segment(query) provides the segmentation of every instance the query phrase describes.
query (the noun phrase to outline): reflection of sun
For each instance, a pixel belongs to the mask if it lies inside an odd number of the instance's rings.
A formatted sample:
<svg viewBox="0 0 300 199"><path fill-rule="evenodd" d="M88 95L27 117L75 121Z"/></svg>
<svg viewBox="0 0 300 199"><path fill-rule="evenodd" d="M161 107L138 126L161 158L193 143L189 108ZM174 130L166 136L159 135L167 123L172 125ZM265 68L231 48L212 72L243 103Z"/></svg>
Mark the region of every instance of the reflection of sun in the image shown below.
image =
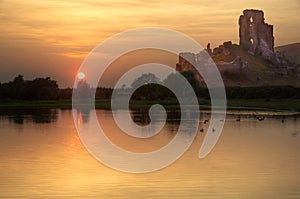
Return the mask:
<svg viewBox="0 0 300 199"><path fill-rule="evenodd" d="M77 120L79 126L80 125L82 124L82 114L83 113L79 112Z"/></svg>
<svg viewBox="0 0 300 199"><path fill-rule="evenodd" d="M77 78L81 80L85 78L85 74L83 72L79 72L77 75Z"/></svg>

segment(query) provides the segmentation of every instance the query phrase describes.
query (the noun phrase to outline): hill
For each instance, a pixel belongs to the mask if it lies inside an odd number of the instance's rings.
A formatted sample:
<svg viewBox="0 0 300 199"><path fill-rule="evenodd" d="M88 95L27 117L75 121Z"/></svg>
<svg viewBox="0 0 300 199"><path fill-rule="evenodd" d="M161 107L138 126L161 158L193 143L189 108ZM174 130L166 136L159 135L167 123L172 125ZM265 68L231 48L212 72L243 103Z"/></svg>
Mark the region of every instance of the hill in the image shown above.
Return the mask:
<svg viewBox="0 0 300 199"><path fill-rule="evenodd" d="M295 43L291 44L275 47L275 51L280 51L284 52L285 56L295 62L300 65L300 43Z"/></svg>
<svg viewBox="0 0 300 199"><path fill-rule="evenodd" d="M273 25L269 24L265 22L264 12L262 10L246 9L240 17L238 21L239 25L239 45L234 44L230 41L224 43L218 47L213 49L210 48L210 43L208 43L207 48L203 51L196 54L187 52L179 54L179 62L176 66L177 71L192 71L195 77L201 84L205 84L201 76L191 64L208 69L211 67L211 57L216 64L222 76L225 86L230 87L234 87L238 86L243 87L272 86L289 86L300 87L300 43L292 44L278 47L274 50L274 44L275 38L273 34Z"/></svg>
<svg viewBox="0 0 300 199"><path fill-rule="evenodd" d="M289 68L289 66L279 65L277 61L267 60L260 56L254 55L250 53L238 45L232 44L234 45L228 45L224 48L228 50L227 55L223 52L213 56L213 58L217 65L219 69L224 80L226 86L277 86L288 85L298 87L300 87L300 74L299 67L296 69ZM296 53L289 53L290 56L286 54L286 58L279 58L285 60L282 62L294 62L288 58L296 55ZM274 59L274 60L278 59L281 54L279 52ZM296 51L299 53L300 51Z"/></svg>
<svg viewBox="0 0 300 199"><path fill-rule="evenodd" d="M220 72L226 87L234 87L238 86L243 87L278 86L289 86L300 87L300 67L288 59L288 55L292 56L292 55L296 56L296 53L292 53L296 46L286 46L285 48L286 52L291 52L286 56L281 52L274 53L274 57L272 60L266 59L261 56L250 53L241 46L230 42L224 42L223 45L213 49L205 49L210 55L216 64ZM200 57L204 57L201 51L199 54L185 53L180 54L179 62L177 65L177 71L186 71L193 70L191 65L188 63L195 63L195 60L190 60L194 57L198 57L196 62L201 63ZM195 73L196 78L202 83L205 84L202 77ZM204 64L208 60L202 60ZM296 50L298 54L300 51Z"/></svg>

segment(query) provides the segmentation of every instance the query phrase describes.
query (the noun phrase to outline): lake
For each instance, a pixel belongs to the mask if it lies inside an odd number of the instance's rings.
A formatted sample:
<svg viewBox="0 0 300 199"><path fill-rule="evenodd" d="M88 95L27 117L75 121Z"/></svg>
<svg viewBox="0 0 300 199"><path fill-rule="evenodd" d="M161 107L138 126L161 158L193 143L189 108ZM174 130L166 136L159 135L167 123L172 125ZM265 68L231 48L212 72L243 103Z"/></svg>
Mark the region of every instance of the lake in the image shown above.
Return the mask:
<svg viewBox="0 0 300 199"><path fill-rule="evenodd" d="M143 198L250 198L262 199L275 198L300 198L300 118L288 113L281 113L269 111L229 111L221 137L211 153L203 159L198 159L198 153L206 132L199 132L191 146L179 160L165 168L154 172L141 174L132 174L114 170L102 164L89 154L79 138L73 121L72 110L49 109L29 110L8 110L0 110L0 198ZM97 110L96 114L101 124L105 124L105 131L113 143L127 150L137 152L148 152L160 148L173 139L178 128L178 122L169 120L159 134L147 139L139 139L128 136L121 132L114 123L111 112L106 110ZM209 111L202 111L200 125L205 131L209 124L203 124L204 120L210 117ZM135 114L135 120L141 123L148 122L143 115ZM88 124L91 120L86 115L81 121ZM253 115L258 115L264 119L260 121Z"/></svg>

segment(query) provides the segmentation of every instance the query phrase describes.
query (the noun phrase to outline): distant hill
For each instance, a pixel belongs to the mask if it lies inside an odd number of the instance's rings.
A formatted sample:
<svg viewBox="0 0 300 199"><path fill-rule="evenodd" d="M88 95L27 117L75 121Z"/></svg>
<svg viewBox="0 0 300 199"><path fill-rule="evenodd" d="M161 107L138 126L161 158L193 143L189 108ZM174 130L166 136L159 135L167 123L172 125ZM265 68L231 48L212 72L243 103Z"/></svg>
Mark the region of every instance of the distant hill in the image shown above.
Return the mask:
<svg viewBox="0 0 300 199"><path fill-rule="evenodd" d="M295 62L300 65L300 43L293 43L295 44L291 44L275 47L275 51L281 51L285 53L286 57L287 57Z"/></svg>

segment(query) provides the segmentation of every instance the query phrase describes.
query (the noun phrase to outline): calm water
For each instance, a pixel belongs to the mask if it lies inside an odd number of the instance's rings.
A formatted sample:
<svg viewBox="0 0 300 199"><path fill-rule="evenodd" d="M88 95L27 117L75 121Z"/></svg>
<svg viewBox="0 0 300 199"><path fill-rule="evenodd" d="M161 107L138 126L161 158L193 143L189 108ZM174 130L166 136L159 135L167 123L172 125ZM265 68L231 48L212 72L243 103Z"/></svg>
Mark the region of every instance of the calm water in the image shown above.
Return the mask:
<svg viewBox="0 0 300 199"><path fill-rule="evenodd" d="M131 174L119 172L109 168L100 163L89 154L82 144L75 129L71 110L18 110L1 111L0 118L0 198L59 198L63 197L76 198L231 198L260 198L264 199L273 198L300 198L300 118L292 116L276 116L271 112L261 112L256 114L265 115L263 122L255 119L252 112L233 112L227 117L224 129L219 141L213 151L205 158L201 160L197 158L205 133L199 132L194 142L188 151L177 161L169 167L152 173L142 174ZM178 125L175 121L167 123L161 132L148 140L140 140L125 135L115 126L110 111L97 110L97 116L101 123L105 124L107 135L114 143L125 149L138 152L150 151L162 147L175 136ZM204 119L209 118L209 112L202 112L201 117L201 127L207 128L209 124L203 124ZM86 115L82 118L82 122L89 123L89 119ZM136 120L144 123L144 119L136 116ZM242 115L240 122L236 121L238 115Z"/></svg>

